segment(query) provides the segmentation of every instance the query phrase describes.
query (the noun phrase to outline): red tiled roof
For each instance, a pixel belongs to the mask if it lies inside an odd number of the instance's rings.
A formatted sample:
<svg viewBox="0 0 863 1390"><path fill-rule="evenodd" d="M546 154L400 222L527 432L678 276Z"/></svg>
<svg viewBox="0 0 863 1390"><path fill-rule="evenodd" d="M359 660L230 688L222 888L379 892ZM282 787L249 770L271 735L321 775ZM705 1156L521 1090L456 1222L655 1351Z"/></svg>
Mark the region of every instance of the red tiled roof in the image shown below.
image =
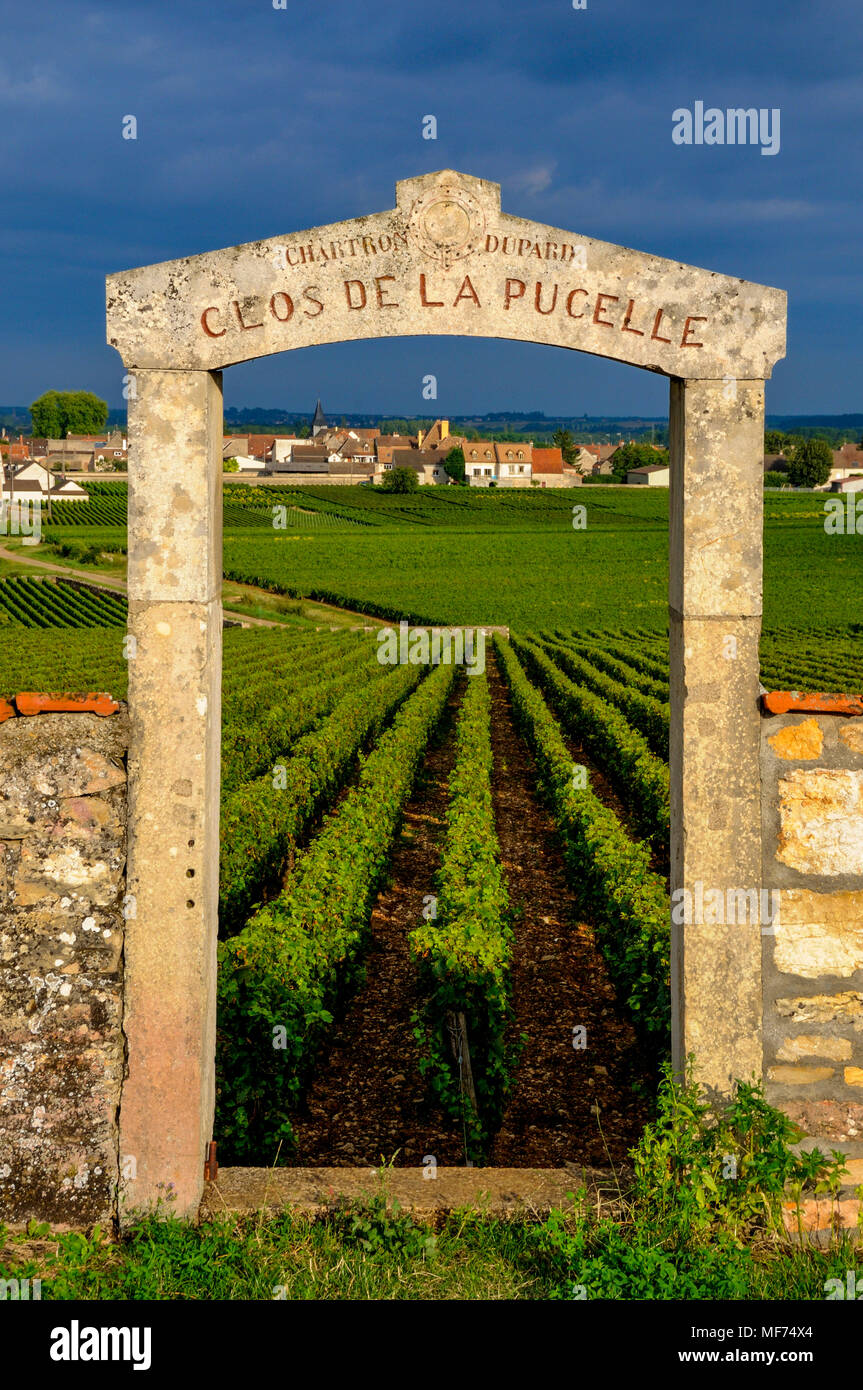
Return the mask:
<svg viewBox="0 0 863 1390"><path fill-rule="evenodd" d="M276 437L269 435L248 435L248 442L249 456L260 459L264 458L270 451L273 447Z"/></svg>
<svg viewBox="0 0 863 1390"><path fill-rule="evenodd" d="M545 473L562 474L564 470L563 456L560 448L533 448L533 473Z"/></svg>

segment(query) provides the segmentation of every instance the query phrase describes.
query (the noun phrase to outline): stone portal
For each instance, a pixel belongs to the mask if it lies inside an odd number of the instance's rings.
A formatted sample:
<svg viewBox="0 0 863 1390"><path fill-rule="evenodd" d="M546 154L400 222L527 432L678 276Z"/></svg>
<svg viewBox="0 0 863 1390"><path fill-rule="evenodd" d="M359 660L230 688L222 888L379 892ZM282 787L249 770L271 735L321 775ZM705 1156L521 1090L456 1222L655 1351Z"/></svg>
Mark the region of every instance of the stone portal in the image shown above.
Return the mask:
<svg viewBox="0 0 863 1390"><path fill-rule="evenodd" d="M619 360L671 378L671 530L670 534L672 889L701 880L719 889L761 885L758 642L761 615L763 384L785 349L785 293L503 213L498 185L448 170L399 182L395 208L322 227L111 275L107 281L107 334L130 375L129 601L137 654L130 664L129 888L138 905L126 931L128 1069L120 1110L121 1151L137 1157L124 1197L131 1208L150 1205L173 1183L178 1215L197 1210L213 1113L221 652L221 371L234 363L327 342L421 334L495 337L554 345ZM672 982L675 1059L694 1051L701 1080L720 1090L761 1068L761 936L757 926L674 928Z"/></svg>

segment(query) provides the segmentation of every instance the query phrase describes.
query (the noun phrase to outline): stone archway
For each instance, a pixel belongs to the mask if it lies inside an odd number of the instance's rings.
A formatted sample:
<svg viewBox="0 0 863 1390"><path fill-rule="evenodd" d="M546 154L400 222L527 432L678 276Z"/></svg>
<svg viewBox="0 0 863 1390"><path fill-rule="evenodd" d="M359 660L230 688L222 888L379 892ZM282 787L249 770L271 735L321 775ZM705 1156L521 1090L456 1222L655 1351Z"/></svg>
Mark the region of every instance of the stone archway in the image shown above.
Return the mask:
<svg viewBox="0 0 863 1390"><path fill-rule="evenodd" d="M785 350L785 293L503 214L498 185L447 170L397 183L396 208L328 226L111 275L107 280L107 335L129 371L129 621L137 646L129 667L130 743L128 886L137 908L127 925L125 1027L129 1065L120 1110L121 1152L136 1155L136 1175L124 1192L131 1207L149 1206L173 1183L178 1215L197 1210L213 1113L219 828L221 625L221 370L268 354L336 341L422 334L497 337L555 345L628 363L670 377L670 585L672 889L701 882L722 889L761 886L758 647L761 607L764 382ZM723 1092L735 1077L761 1072L761 928L754 924L723 932L699 924L672 929L672 998L675 1060L694 1051L702 1082Z"/></svg>

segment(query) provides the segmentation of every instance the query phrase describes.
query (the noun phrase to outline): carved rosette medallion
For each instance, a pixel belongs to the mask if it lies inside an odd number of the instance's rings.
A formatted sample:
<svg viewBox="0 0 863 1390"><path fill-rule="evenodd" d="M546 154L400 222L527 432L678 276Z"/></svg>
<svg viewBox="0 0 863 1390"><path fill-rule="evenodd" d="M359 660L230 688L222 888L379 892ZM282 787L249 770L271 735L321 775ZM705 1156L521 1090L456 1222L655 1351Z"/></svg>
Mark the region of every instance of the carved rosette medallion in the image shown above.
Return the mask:
<svg viewBox="0 0 863 1390"><path fill-rule="evenodd" d="M456 261L471 255L479 246L485 234L486 224L483 209L475 197L456 183L445 183L436 186L413 203L408 222L409 235L419 249L448 268Z"/></svg>

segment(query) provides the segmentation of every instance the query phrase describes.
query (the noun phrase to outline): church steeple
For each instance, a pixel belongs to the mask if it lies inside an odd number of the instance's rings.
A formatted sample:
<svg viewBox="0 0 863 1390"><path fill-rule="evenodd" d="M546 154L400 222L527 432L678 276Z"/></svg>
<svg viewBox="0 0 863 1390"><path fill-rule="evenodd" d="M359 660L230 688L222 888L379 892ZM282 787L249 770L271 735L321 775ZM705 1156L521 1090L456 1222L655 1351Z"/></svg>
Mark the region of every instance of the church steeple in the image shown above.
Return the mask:
<svg viewBox="0 0 863 1390"><path fill-rule="evenodd" d="M312 424L312 438L328 429L327 421L322 408L320 399L318 398Z"/></svg>

